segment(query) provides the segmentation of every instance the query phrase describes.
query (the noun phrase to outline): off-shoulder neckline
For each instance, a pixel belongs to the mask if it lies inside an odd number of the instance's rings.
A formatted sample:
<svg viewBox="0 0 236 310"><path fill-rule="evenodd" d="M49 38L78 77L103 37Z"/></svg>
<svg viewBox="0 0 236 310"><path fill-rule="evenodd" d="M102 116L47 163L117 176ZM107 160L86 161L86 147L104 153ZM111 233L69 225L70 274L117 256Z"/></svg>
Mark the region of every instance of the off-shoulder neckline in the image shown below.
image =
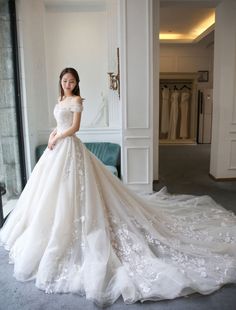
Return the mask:
<svg viewBox="0 0 236 310"><path fill-rule="evenodd" d="M70 102L73 98L80 98L80 96L72 95L74 96L70 96L63 98L65 99L60 100L60 96L58 99L58 101L65 101L67 100L68 102L68 98Z"/></svg>
<svg viewBox="0 0 236 310"><path fill-rule="evenodd" d="M56 104L61 105L74 103L77 104L83 104L80 102L75 102L77 101L72 102L72 98L75 98L79 96L71 96L67 97L65 99L61 100L60 101L58 97L58 103ZM69 99L70 100L67 99L68 97Z"/></svg>
<svg viewBox="0 0 236 310"><path fill-rule="evenodd" d="M71 103L66 102L68 103L64 102L58 103L60 102L56 103L57 106L66 107L71 107L71 105L81 105L82 107L82 103L76 102L73 103L69 102Z"/></svg>
<svg viewBox="0 0 236 310"><path fill-rule="evenodd" d="M62 106L66 105L75 104L82 105L82 104L81 102L73 101L72 102L72 98L79 97L77 96L71 96L67 97L63 100L59 100L59 99L58 97L58 101L57 105L64 105ZM67 99L68 97L69 99L69 100Z"/></svg>

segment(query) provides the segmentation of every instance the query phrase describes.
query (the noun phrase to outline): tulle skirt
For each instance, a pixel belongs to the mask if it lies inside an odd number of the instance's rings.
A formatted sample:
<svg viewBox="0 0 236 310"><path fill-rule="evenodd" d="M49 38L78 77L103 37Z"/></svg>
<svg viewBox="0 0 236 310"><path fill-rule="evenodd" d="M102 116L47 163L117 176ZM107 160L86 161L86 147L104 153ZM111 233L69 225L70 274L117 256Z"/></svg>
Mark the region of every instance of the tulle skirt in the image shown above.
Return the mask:
<svg viewBox="0 0 236 310"><path fill-rule="evenodd" d="M133 303L137 301L171 299L196 292L208 294L218 289L226 283L236 283L236 216L215 203L209 196L170 195L164 187L161 191L149 195L141 196L127 188L119 179L111 174L107 169L83 144L75 135L59 141L53 150L46 149L33 171L19 199L16 207L12 212L0 232L0 241L9 252L10 262L14 264L14 275L18 281L34 280L37 287L48 293L75 293L83 295L102 306L112 304L120 295L126 303Z"/></svg>

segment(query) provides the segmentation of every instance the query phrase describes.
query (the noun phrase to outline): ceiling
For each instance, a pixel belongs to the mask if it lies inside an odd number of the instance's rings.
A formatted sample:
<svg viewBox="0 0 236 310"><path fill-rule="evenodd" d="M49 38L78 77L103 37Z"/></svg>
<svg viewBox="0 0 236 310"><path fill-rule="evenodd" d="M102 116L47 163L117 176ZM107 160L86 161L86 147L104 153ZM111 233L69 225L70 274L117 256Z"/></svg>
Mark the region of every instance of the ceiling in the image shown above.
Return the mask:
<svg viewBox="0 0 236 310"><path fill-rule="evenodd" d="M192 0L184 1L175 1L161 0L160 17L160 43L197 43L210 34L214 31L215 15L215 9L220 1L209 1L205 0L191 1Z"/></svg>
<svg viewBox="0 0 236 310"><path fill-rule="evenodd" d="M214 29L215 8L220 2L220 0L160 0L160 43L195 43L200 41L211 33ZM106 9L106 1L111 1L109 0L45 0L43 1L48 9L58 9L78 11L97 9L95 10Z"/></svg>

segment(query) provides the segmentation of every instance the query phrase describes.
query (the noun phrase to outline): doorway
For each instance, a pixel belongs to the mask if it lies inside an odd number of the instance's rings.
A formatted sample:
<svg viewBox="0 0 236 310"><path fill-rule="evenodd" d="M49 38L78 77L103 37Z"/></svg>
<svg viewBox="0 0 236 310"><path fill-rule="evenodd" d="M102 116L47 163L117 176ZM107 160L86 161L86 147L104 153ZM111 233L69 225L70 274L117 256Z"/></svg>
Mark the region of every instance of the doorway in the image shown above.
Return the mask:
<svg viewBox="0 0 236 310"><path fill-rule="evenodd" d="M212 7L207 6L203 3L195 2L193 3L160 1L160 76L159 85L160 89L159 104L159 161L160 171L159 175L160 181L168 177L168 169L174 162L178 167L176 174L180 178L187 173L188 165L196 160L196 163L207 167L204 171L208 178L210 166L211 134L212 123L213 89L214 36L215 4L213 3ZM202 164L197 161L202 156Z"/></svg>

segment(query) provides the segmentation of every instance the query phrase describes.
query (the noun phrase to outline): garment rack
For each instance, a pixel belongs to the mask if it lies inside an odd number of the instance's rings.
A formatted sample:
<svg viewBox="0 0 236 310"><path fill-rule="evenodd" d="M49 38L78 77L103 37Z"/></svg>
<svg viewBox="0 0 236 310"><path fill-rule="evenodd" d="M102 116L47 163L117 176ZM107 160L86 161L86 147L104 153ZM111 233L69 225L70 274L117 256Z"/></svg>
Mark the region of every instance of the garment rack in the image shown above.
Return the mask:
<svg viewBox="0 0 236 310"><path fill-rule="evenodd" d="M173 81L165 80L161 80L160 84L192 84L192 82L190 81L184 81L186 80L181 81L177 80L179 81Z"/></svg>

